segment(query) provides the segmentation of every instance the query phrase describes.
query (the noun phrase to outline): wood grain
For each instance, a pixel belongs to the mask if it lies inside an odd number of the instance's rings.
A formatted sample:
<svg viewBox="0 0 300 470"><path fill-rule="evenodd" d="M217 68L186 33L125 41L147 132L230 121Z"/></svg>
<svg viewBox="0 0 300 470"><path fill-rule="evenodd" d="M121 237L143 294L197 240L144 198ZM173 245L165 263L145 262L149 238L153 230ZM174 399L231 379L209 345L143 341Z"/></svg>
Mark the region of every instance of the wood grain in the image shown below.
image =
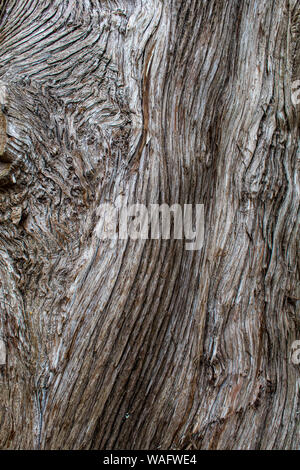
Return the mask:
<svg viewBox="0 0 300 470"><path fill-rule="evenodd" d="M0 157L2 156L5 150L7 139L6 123L6 119L3 113L0 110Z"/></svg>
<svg viewBox="0 0 300 470"><path fill-rule="evenodd" d="M15 183L0 189L0 334L6 344L6 364L0 368L0 447L6 449L299 449L299 367L290 361L291 344L300 337L299 291L299 111L291 102L291 84L298 74L299 2L292 0L78 0L7 0L1 3L0 78L7 87L8 105L7 116L9 138L5 147L11 156ZM205 239L202 251L188 252L182 240L102 241L97 236L100 203L115 201L120 194L130 203L205 204Z"/></svg>

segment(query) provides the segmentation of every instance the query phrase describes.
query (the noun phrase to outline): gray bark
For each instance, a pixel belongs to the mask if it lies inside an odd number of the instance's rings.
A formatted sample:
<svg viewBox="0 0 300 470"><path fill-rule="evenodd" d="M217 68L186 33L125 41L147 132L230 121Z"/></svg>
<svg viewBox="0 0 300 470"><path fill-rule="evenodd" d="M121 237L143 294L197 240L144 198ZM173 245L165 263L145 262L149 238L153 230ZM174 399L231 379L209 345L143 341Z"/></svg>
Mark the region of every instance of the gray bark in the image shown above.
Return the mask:
<svg viewBox="0 0 300 470"><path fill-rule="evenodd" d="M293 83L300 78L299 32L300 20L298 0L5 0L1 2L0 79L6 92L0 135L0 254L1 354L0 377L1 410L0 448L7 449L294 449L299 447L299 367L290 358L292 343L300 338L299 289L299 105L292 102ZM122 194L130 203L205 204L205 236L203 250L188 252L182 240L104 241L97 236L100 203L115 201Z"/></svg>

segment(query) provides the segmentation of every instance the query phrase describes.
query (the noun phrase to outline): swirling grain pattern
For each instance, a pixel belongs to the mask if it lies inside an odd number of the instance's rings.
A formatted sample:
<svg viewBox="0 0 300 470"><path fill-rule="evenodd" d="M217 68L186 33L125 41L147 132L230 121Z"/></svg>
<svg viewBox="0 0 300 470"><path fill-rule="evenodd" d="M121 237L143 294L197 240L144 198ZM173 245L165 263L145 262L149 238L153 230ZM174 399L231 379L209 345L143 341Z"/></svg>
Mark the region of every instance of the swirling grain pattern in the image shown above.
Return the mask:
<svg viewBox="0 0 300 470"><path fill-rule="evenodd" d="M7 176L0 193L0 334L6 345L6 364L0 367L1 418L0 447L7 449L189 449L194 448L217 449L294 449L299 447L299 397L296 388L300 368L289 361L290 346L299 335L299 220L299 119L291 100L291 83L298 71L299 5L293 0L6 0L1 2L0 79L7 88L6 132ZM180 240L104 241L97 236L100 203L115 201L120 194L130 203L205 204L205 239L202 251L188 252Z"/></svg>

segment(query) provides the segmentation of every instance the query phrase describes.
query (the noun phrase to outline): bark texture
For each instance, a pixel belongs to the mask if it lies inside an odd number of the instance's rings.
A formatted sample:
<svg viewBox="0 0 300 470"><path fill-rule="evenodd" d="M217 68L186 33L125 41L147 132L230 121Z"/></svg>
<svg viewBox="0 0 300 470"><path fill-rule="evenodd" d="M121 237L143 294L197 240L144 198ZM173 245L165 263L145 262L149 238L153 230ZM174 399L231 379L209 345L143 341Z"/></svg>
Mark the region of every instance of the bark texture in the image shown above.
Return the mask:
<svg viewBox="0 0 300 470"><path fill-rule="evenodd" d="M0 137L5 143L0 172L0 333L1 339L0 392L1 396L0 447L6 449L299 449L299 366L290 363L291 344L300 337L299 184L299 109L292 104L292 82L300 78L299 30L300 26L299 1L291 0L1 0L0 79L6 88L5 113ZM205 204L205 239L202 251L188 252L182 240L103 241L98 238L99 204L114 201L120 194L130 203Z"/></svg>

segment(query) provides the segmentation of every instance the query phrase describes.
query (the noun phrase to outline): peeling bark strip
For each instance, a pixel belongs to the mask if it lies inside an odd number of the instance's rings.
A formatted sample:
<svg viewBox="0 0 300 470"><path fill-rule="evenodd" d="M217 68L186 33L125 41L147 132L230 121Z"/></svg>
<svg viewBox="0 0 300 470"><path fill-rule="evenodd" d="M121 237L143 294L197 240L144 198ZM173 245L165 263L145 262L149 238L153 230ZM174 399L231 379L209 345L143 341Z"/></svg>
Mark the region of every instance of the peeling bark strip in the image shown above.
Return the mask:
<svg viewBox="0 0 300 470"><path fill-rule="evenodd" d="M5 162L8 171L0 187L0 332L6 347L6 362L0 369L0 445L1 449L292 449L299 448L299 366L290 360L292 344L300 339L299 288L299 105L292 104L292 83L299 78L299 2L295 0L5 0L1 2L0 79L7 89ZM100 240L97 234L100 204L114 202L121 194L128 204L205 204L205 237L202 251L186 251L182 240Z"/></svg>

